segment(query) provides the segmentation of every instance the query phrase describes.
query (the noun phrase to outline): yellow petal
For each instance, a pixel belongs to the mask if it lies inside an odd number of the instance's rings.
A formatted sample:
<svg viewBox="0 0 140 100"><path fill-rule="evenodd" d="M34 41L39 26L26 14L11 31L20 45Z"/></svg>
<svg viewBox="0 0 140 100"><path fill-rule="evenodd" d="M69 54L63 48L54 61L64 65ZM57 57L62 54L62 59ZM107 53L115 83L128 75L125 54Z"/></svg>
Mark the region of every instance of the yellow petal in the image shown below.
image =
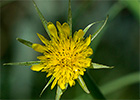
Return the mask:
<svg viewBox="0 0 140 100"><path fill-rule="evenodd" d="M37 59L44 60L46 60L46 57L44 56L38 56Z"/></svg>
<svg viewBox="0 0 140 100"><path fill-rule="evenodd" d="M85 56L88 56L92 54L93 54L93 50L89 47L86 49L86 53L87 51L88 53L87 52Z"/></svg>
<svg viewBox="0 0 140 100"><path fill-rule="evenodd" d="M88 46L91 42L91 35L88 36L90 37L87 37L85 41L85 45L87 45Z"/></svg>
<svg viewBox="0 0 140 100"><path fill-rule="evenodd" d="M62 26L58 20L56 23L56 27L57 26L59 32L59 36L62 38L66 37L65 36L65 35L62 29Z"/></svg>
<svg viewBox="0 0 140 100"><path fill-rule="evenodd" d="M75 83L75 81L71 80L69 80L69 84L71 88Z"/></svg>
<svg viewBox="0 0 140 100"><path fill-rule="evenodd" d="M47 74L48 70L45 66L45 68L40 71L42 72L46 72Z"/></svg>
<svg viewBox="0 0 140 100"><path fill-rule="evenodd" d="M58 81L58 84L63 91L66 87L65 85L66 83L65 79L61 77Z"/></svg>
<svg viewBox="0 0 140 100"><path fill-rule="evenodd" d="M82 38L84 35L85 34L81 28L77 33L77 37L80 38Z"/></svg>
<svg viewBox="0 0 140 100"><path fill-rule="evenodd" d="M57 27L59 32L62 33L62 26L60 22L58 21L57 20L56 25Z"/></svg>
<svg viewBox="0 0 140 100"><path fill-rule="evenodd" d="M45 37L38 33L37 34L38 36L43 43L47 45L49 44L49 42Z"/></svg>
<svg viewBox="0 0 140 100"><path fill-rule="evenodd" d="M57 32L57 30L54 24L50 22L48 22L47 26L49 31L52 38L56 39L58 37Z"/></svg>
<svg viewBox="0 0 140 100"><path fill-rule="evenodd" d="M73 39L76 43L78 37L76 36L77 32L76 30L73 35Z"/></svg>
<svg viewBox="0 0 140 100"><path fill-rule="evenodd" d="M81 28L79 31L74 33L74 37L73 37L75 42L79 39L81 39L84 35L85 34Z"/></svg>
<svg viewBox="0 0 140 100"><path fill-rule="evenodd" d="M45 47L39 44L33 44L32 47L35 51L43 53L45 51Z"/></svg>
<svg viewBox="0 0 140 100"><path fill-rule="evenodd" d="M61 83L60 86L60 87L63 91L66 87L64 83Z"/></svg>
<svg viewBox="0 0 140 100"><path fill-rule="evenodd" d="M83 71L79 71L80 76L81 75L84 75L84 72Z"/></svg>
<svg viewBox="0 0 140 100"><path fill-rule="evenodd" d="M49 72L46 77L48 77L52 75L52 74L53 73Z"/></svg>
<svg viewBox="0 0 140 100"><path fill-rule="evenodd" d="M31 68L31 70L35 71L39 71L43 69L44 67L44 65L33 65Z"/></svg>
<svg viewBox="0 0 140 100"><path fill-rule="evenodd" d="M51 87L51 89L53 89L57 82L57 79L55 79L52 84Z"/></svg>
<svg viewBox="0 0 140 100"><path fill-rule="evenodd" d="M69 37L70 32L70 28L68 24L67 23L63 23L62 27L63 31L67 37L68 35Z"/></svg>

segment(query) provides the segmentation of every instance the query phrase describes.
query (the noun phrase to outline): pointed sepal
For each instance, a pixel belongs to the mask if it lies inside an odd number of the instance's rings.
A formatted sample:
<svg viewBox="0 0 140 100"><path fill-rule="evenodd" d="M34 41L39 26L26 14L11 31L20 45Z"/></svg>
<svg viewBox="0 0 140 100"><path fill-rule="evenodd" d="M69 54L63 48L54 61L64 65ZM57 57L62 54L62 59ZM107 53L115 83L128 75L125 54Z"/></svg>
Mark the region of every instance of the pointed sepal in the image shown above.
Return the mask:
<svg viewBox="0 0 140 100"><path fill-rule="evenodd" d="M43 89L40 94L40 98L42 94L49 85L54 79L56 77L52 76L48 82Z"/></svg>
<svg viewBox="0 0 140 100"><path fill-rule="evenodd" d="M82 77L79 75L77 80L80 85L85 92L89 94L90 92L87 87Z"/></svg>
<svg viewBox="0 0 140 100"><path fill-rule="evenodd" d="M71 0L69 0L69 4L68 13L68 20L67 21L70 27L70 35L72 35L72 17L71 4Z"/></svg>
<svg viewBox="0 0 140 100"><path fill-rule="evenodd" d="M106 24L109 17L109 16L108 14L103 24L92 36L91 41L95 39L95 37L99 34Z"/></svg>
<svg viewBox="0 0 140 100"><path fill-rule="evenodd" d="M95 63L91 63L91 66L88 68L95 69L102 69L107 68L111 69L115 67L111 66L108 66Z"/></svg>
<svg viewBox="0 0 140 100"><path fill-rule="evenodd" d="M50 38L51 38L50 35L50 33L47 27L47 23L48 23L46 19L45 19L43 15L37 6L37 5L34 0L32 0L35 8L38 14L43 25Z"/></svg>
<svg viewBox="0 0 140 100"><path fill-rule="evenodd" d="M32 48L32 45L33 43L29 41L19 38L16 38L16 40L17 40L23 44L27 46Z"/></svg>
<svg viewBox="0 0 140 100"><path fill-rule="evenodd" d="M2 65L18 65L31 66L32 65L41 63L41 61L31 61L27 62L22 62L10 63L5 63Z"/></svg>
<svg viewBox="0 0 140 100"><path fill-rule="evenodd" d="M83 35L85 35L90 28L95 24L105 22L103 21L96 21L98 22L94 22L90 24L83 30L85 34Z"/></svg>

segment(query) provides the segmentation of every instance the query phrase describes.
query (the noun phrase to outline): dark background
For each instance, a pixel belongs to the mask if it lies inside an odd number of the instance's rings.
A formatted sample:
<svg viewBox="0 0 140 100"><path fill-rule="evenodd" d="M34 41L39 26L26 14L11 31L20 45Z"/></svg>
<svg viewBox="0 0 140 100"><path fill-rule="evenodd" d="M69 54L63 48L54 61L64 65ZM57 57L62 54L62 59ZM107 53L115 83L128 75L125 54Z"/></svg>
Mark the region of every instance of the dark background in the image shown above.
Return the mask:
<svg viewBox="0 0 140 100"><path fill-rule="evenodd" d="M111 100L114 99L124 99L133 100L139 98L139 81L140 83L139 74L139 38L140 6L140 2L137 0L76 0L72 0L73 29L73 32L78 30L83 29L89 24L96 21L104 20L109 13L109 17L110 16L106 26L96 38L92 42L91 47L93 48L94 52L92 57L94 62L111 66L116 66L112 69L103 69L97 70L91 69L89 72L92 77L99 87L107 99ZM2 64L8 62L34 61L39 54L30 48L16 41L17 37L27 40L31 41L34 43L40 43L40 41L36 34L39 33L47 37L45 30L34 7L32 2L27 0L22 0L10 1L2 0L0 7L1 25L0 29L1 47L0 55L1 59L0 76L1 93L0 98L3 99L54 99L56 88L50 91L50 85L43 94L41 98L39 98L39 94L49 79L45 79L46 73L36 72L31 71L29 66L3 66ZM62 23L67 21L68 7L68 0L36 0L37 5L43 14L46 20L54 23L59 20ZM78 82L74 87L70 88L66 91L62 97L62 99L84 100L92 100L91 94L86 94L80 87ZM97 30L101 24L95 24L88 32L88 34L92 34L97 31Z"/></svg>

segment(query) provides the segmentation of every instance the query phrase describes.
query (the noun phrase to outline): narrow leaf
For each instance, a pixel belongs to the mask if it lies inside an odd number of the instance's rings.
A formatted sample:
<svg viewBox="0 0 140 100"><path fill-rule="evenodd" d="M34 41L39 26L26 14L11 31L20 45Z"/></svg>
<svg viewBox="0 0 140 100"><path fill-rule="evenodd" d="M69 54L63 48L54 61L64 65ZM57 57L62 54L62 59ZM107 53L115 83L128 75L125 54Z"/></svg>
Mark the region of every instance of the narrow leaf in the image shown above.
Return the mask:
<svg viewBox="0 0 140 100"><path fill-rule="evenodd" d="M140 1L139 0L135 0L131 1L133 0L129 0L123 1L125 0L119 0L118 3L120 3L125 7L132 13L134 17L138 19L139 22L140 14L140 10L139 9L140 5ZM121 8L120 5L119 7Z"/></svg>
<svg viewBox="0 0 140 100"><path fill-rule="evenodd" d="M110 68L111 69L115 67L111 66L108 66L95 63L91 63L91 66L88 68L95 69L99 69L106 68Z"/></svg>
<svg viewBox="0 0 140 100"><path fill-rule="evenodd" d="M83 30L85 34L83 35L87 34L86 33L90 28L92 26L95 24L103 22L104 21L96 21L98 22L94 22L90 24Z"/></svg>
<svg viewBox="0 0 140 100"><path fill-rule="evenodd" d="M41 97L42 94L49 85L54 79L54 76L52 76L46 85L41 92L40 95Z"/></svg>
<svg viewBox="0 0 140 100"><path fill-rule="evenodd" d="M51 38L50 35L50 33L47 27L47 23L48 23L45 19L44 17L37 6L34 0L32 0L34 4L36 10L38 14L43 25L50 38Z"/></svg>
<svg viewBox="0 0 140 100"><path fill-rule="evenodd" d="M33 43L29 41L19 38L16 38L16 40L17 40L23 44L27 46L32 48L32 45Z"/></svg>
<svg viewBox="0 0 140 100"><path fill-rule="evenodd" d="M80 74L77 80L80 85L85 92L89 94L90 93L82 77L81 78Z"/></svg>
<svg viewBox="0 0 140 100"><path fill-rule="evenodd" d="M107 15L106 19L103 24L92 36L91 41L97 36L104 27L106 24L109 17L109 15Z"/></svg>
<svg viewBox="0 0 140 100"><path fill-rule="evenodd" d="M133 84L140 83L140 79L139 75L140 77L140 72L139 71L137 72L133 72L135 73L128 74L124 76L124 75L117 79L115 79L107 83L102 86L101 87L102 92L106 95L108 95L112 93L113 93L118 90L122 90L124 87L128 87L128 86Z"/></svg>
<svg viewBox="0 0 140 100"><path fill-rule="evenodd" d="M28 62L23 62L11 63L5 63L2 65L19 65L30 66L34 64L38 64L42 62L40 61L30 61Z"/></svg>
<svg viewBox="0 0 140 100"><path fill-rule="evenodd" d="M69 0L69 4L68 13L68 21L67 21L70 27L70 35L72 35L72 18L71 5L71 0Z"/></svg>

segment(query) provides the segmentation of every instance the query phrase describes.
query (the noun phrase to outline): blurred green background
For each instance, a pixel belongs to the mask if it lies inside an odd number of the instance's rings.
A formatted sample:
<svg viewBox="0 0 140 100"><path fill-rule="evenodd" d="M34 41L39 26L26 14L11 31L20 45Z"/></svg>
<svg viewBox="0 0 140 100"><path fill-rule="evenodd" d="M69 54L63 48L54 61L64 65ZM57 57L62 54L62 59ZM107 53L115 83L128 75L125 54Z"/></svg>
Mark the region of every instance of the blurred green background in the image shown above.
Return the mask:
<svg viewBox="0 0 140 100"><path fill-rule="evenodd" d="M111 66L115 66L115 68L113 69L89 70L88 72L99 87L100 89L108 100L124 99L131 100L139 100L139 84L140 80L139 75L139 34L140 28L139 24L140 20L140 2L137 0L76 0L72 0L73 31L73 32L78 30L83 29L89 24L96 21L104 20L109 13L109 17L110 16L106 26L98 36L92 42L91 46L95 52L92 57L94 62ZM31 71L29 66L3 66L2 64L8 62L34 61L39 54L30 48L16 41L17 37L37 43L41 43L36 34L39 33L47 37L45 30L33 5L32 1L14 0L2 0L0 7L1 25L0 29L1 31L0 35L1 43L0 59L1 63L0 72L0 88L1 92L0 97L2 99L38 99L54 99L56 88L50 91L50 86L46 89L42 96L43 97L39 97L40 92L44 87L48 80L49 79L45 79L46 73L36 72ZM62 23L67 21L68 7L68 0L35 0L38 6L47 21L50 21L54 23L59 20ZM86 94L80 87L78 83L74 87L70 88L63 94L62 99L82 100L94 100L90 94ZM92 34L99 28L100 24L95 24L87 33Z"/></svg>

